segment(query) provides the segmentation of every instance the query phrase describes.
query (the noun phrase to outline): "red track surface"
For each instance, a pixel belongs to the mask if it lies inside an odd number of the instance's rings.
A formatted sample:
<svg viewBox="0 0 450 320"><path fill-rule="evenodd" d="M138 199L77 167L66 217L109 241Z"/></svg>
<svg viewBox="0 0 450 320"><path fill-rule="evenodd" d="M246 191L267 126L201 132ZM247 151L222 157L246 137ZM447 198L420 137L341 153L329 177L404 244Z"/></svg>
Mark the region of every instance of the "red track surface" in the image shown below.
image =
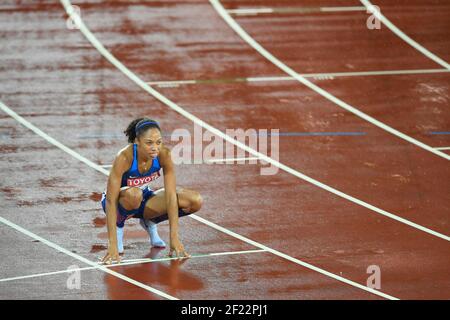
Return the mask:
<svg viewBox="0 0 450 320"><path fill-rule="evenodd" d="M332 194L280 170L276 176L260 176L258 165L196 165L179 165L177 176L179 185L199 190L206 200L199 216L278 251L366 286L368 265L381 267L381 291L401 299L450 299L449 242L391 219ZM222 81L156 89L186 110L222 131L228 128L278 129L282 132L365 132L358 136L306 136L280 137L280 162L345 193L442 234L449 235L450 172L448 161L398 138L345 111L296 81L246 82ZM95 163L108 165L126 140L119 135L131 119L147 114L159 120L167 134L180 127L193 132L193 124L139 88L99 54L78 30L67 30L65 13L60 3L48 1L37 5L30 1L0 5L1 43L0 100L43 131ZM285 75L233 32L207 1L171 1L132 3L125 1L85 1L79 4L83 21L112 54L145 81L225 79ZM2 112L0 116L0 142L3 176L0 182L1 217L94 262L104 253L106 227L98 201L107 181L105 176L59 150ZM382 26L381 30L367 30L365 12L296 13L233 17L250 35L275 56L299 73L320 73L423 69L443 69ZM190 259L182 262L170 261L114 267L117 272L181 299L379 299L380 297L266 252ZM429 133L450 131L449 90L450 73L340 77L312 81L342 100L390 126L433 147L450 147L450 136ZM0 299L158 299L162 298L99 270L81 271L81 290L66 289L67 273L0 282ZM450 3L424 0L392 4L388 1L377 1L384 15L408 35L446 62L450 61ZM2 253L0 279L64 270L71 265L86 266L82 263L0 223ZM190 218L182 218L180 230L184 246L194 254L258 249ZM167 252L150 251L145 235L134 221L129 221L125 238L125 259L164 256ZM222 1L227 10L239 7L360 6L359 1L327 1ZM168 223L160 225L160 234L167 239Z"/></svg>

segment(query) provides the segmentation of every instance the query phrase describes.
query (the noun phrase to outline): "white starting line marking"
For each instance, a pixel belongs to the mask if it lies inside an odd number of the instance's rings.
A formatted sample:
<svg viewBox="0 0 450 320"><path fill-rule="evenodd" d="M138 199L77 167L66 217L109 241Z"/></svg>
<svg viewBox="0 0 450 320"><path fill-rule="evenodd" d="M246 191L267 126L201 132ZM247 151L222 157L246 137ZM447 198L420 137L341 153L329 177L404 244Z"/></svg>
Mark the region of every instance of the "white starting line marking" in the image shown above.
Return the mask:
<svg viewBox="0 0 450 320"><path fill-rule="evenodd" d="M438 148L434 148L437 150L450 150L450 147L436 147Z"/></svg>
<svg viewBox="0 0 450 320"><path fill-rule="evenodd" d="M124 275L109 269L105 266L91 261L62 247L37 235L6 219L0 216L0 222L30 237L35 239L48 246L69 256L87 264L94 268L105 272L148 291L163 297L167 299L174 300L178 300L178 299L152 287L146 285L128 277Z"/></svg>
<svg viewBox="0 0 450 320"><path fill-rule="evenodd" d="M245 8L231 9L227 10L228 13L236 15L256 15L261 14L284 13L305 13L328 12L336 12L359 11L366 11L366 8L363 6L346 6L348 7L342 6L344 7L293 7L265 8Z"/></svg>
<svg viewBox="0 0 450 320"><path fill-rule="evenodd" d="M450 156L433 148L428 145L413 138L397 130L374 118L338 98L310 81L296 72L274 56L264 48L249 35L227 12L218 0L209 0L213 7L226 23L249 45L269 61L302 84L314 91L333 103L381 129L386 131L404 140L445 159L450 161Z"/></svg>
<svg viewBox="0 0 450 320"><path fill-rule="evenodd" d="M312 78L318 80L331 80L337 77L347 77L370 76L397 75L431 74L438 73L449 73L450 70L444 69L417 69L415 70L397 70L375 71L349 72L325 73L318 73L302 74L300 75L306 78ZM231 79L222 79L200 80L185 80L163 81L158 81L146 82L150 85L155 85L162 88L167 88L178 87L179 85L206 84L213 84L235 82L267 82L290 81L298 81L294 77L288 76L270 76L268 77L250 77L244 78L238 77Z"/></svg>
<svg viewBox="0 0 450 320"><path fill-rule="evenodd" d="M68 270L63 270L52 272L43 273L21 276L0 279L0 282L5 282L26 279L60 274L71 273L77 271L84 271L98 269L97 267L90 266L92 267L76 268ZM133 265L175 260L180 259L175 257L165 257L167 258L145 259L132 259L124 260L119 264L115 263L115 264L108 265L99 263L97 264L109 268ZM267 252L265 250L259 249L254 250L238 251L223 252L204 254L193 255L189 258L180 258L183 259L202 258L209 257L231 255L246 254Z"/></svg>
<svg viewBox="0 0 450 320"><path fill-rule="evenodd" d="M370 1L366 0L359 0L367 9L369 11L395 34L411 46L420 52L427 57L443 67L450 70L450 64L443 60L415 41L408 36L398 28L379 11L374 9L374 7Z"/></svg>

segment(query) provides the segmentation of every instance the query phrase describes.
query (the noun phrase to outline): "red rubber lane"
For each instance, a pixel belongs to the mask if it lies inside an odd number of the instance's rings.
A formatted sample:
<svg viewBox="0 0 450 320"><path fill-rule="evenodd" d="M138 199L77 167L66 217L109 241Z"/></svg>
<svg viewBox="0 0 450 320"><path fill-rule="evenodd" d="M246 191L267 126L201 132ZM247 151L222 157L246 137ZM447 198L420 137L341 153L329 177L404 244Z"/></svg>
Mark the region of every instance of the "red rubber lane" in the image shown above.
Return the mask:
<svg viewBox="0 0 450 320"><path fill-rule="evenodd" d="M366 269L372 263L382 267L382 291L404 298L448 298L447 243L348 203L284 173L271 177L260 176L258 166L214 166L196 165L179 167L178 183L200 190L206 199L201 216L288 254L364 284L367 278ZM64 30L63 17L57 6L40 11L25 10L6 20L2 35L10 39L11 46L2 48L0 53L14 68L1 68L2 100L50 134L94 161L107 164L124 141L117 138L129 120L145 112L157 114L167 132L178 127L192 128L191 124L152 99L132 84L93 50L79 32ZM97 200L106 178L51 147L9 118L1 117L2 151L7 152L6 163L19 174L1 184L3 198L9 195L2 215L47 238L92 259L103 253L95 252L104 241L101 228L95 228L101 214ZM205 3L194 3L195 12L200 12L220 28L220 33L214 35L216 54L207 58L197 54L211 49L211 38L190 54L185 42L196 32L177 39L169 28L160 29L158 38L164 54L149 51L153 29L140 31L140 38L124 32L145 22L134 22L137 16L127 14L144 10L141 6L119 4L108 8L106 2L87 7L83 17L101 41L107 42L112 52L140 75L155 77L148 80L174 79L187 74L190 78L205 75L209 78L261 74L278 74L274 68L242 44ZM181 298L340 298L367 299L376 297L270 255L258 253L246 256L219 257L206 261L191 259L182 266L158 268L147 274L138 267L125 267L121 271L159 289L174 292ZM383 203L383 209L404 210L411 199L410 192L379 173L390 169L389 174L397 174L407 160L398 158L399 145L414 155L417 148L402 144L366 124L332 109L331 116L341 119L337 130L362 129L380 138L374 142L370 137L320 138L323 147L318 148L315 141L281 140L281 161L344 189ZM327 104L322 99L286 86L277 95L261 86L221 86L211 94L211 87L164 90L175 101L219 128L247 127L268 128L284 125L290 131L301 131L291 119L299 113L291 108L304 98L321 106ZM247 250L249 246L188 219L182 219L183 242L194 253L228 250ZM159 11L161 21L180 22L177 33L187 29L193 21L202 26L197 14L184 19L187 6L184 2ZM118 288L129 286L96 272L100 277L97 298L119 298ZM127 257L141 257L149 251L145 239L134 233L128 233L137 237L128 241ZM304 114L303 129L325 129L321 111L311 110ZM433 195L438 186L430 192L419 184L417 191L433 197L437 204L427 223L445 229L448 219L441 220L436 212L441 200ZM273 114L265 102L259 101L266 97L288 101L284 111ZM448 174L438 160L433 159L433 169L429 169L430 180ZM420 151L410 162L419 169L433 157ZM365 166L366 154L350 152L371 142L372 157ZM129 287L128 296L152 298L139 289ZM173 269L181 270L172 274L190 284L185 288L169 275ZM376 193L368 188L368 179L376 179L377 189ZM242 106L253 106L253 114L265 113L258 120ZM425 222L418 210L409 217ZM224 54L222 38L233 50ZM178 54L167 59L159 58L174 50ZM360 174L359 179L349 178L349 170ZM390 202L386 196L394 190L399 190ZM381 145L387 155L377 159ZM115 28L117 20L124 21L123 28ZM185 44L177 51L173 49L180 42ZM23 259L18 255L12 263L16 264ZM330 160L329 149L337 151ZM169 280L154 274L168 275ZM190 57L189 63L179 57ZM161 227L163 237L168 230ZM163 42L175 38L175 43ZM225 197L223 190L231 190Z"/></svg>
<svg viewBox="0 0 450 320"><path fill-rule="evenodd" d="M16 231L2 224L0 227L0 234L2 237L2 243L12 244L14 245L2 245L2 252L4 256L1 262L1 279L10 278L20 276L25 276L30 274L30 269L40 269L40 272L49 272L62 270L66 269L70 266L78 263L78 260L62 254L32 238L27 237ZM1 289L1 299L6 299L8 294L7 287L14 288L14 282L0 282ZM54 225L47 225L46 229L50 232L57 229ZM15 263L19 257L23 258L23 263ZM2 216L5 214L2 211Z"/></svg>
<svg viewBox="0 0 450 320"><path fill-rule="evenodd" d="M441 67L411 47L384 26L379 30L370 30L366 27L369 16L365 11L350 11L335 13L287 14L279 13L250 16L235 16L234 18L241 26L247 32L268 51L284 63L299 73L368 71L441 68ZM228 25L224 21L224 29L230 29ZM360 5L359 1L355 1L353 5Z"/></svg>
<svg viewBox="0 0 450 320"><path fill-rule="evenodd" d="M148 81L190 79L217 77L251 76L255 74L276 74L277 69L261 60L258 55L250 48L236 44L236 37L231 33L218 33L222 28L222 24L208 1L176 1L156 3L132 4L125 2L118 2L112 3L104 1L96 3L86 3L80 4L84 21L106 47L112 48L112 53L126 65L130 65L142 71L141 75ZM82 42L86 44L84 38L78 37Z"/></svg>
<svg viewBox="0 0 450 320"><path fill-rule="evenodd" d="M435 54L445 61L450 61L450 53L448 49L450 46L450 37L448 31L450 28L450 22L448 18L450 11L450 5L448 1L433 1L419 0L407 1L405 0L392 2L388 0L375 1L377 5L381 8L382 12L389 20L410 37Z"/></svg>
<svg viewBox="0 0 450 320"><path fill-rule="evenodd" d="M441 58L446 61L450 61L450 54L448 49L450 45L450 38L447 31L450 27L450 22L448 18L450 7L448 2L444 0L437 1L417 0L400 0L395 2L388 0L381 0L377 1L370 1L375 5L379 6L383 14L393 23L410 37ZM342 1L330 0L300 0L278 1L232 0L224 0L220 2L228 9L269 7L272 8L305 8L318 7L363 6L360 1L354 0L346 0ZM274 17L274 21L281 20L285 16L298 17L299 13L291 14L283 13L283 15L278 14L262 15ZM331 13L317 15L315 18L324 16L328 18ZM308 12L307 16L313 15ZM388 29L384 25L382 28Z"/></svg>
<svg viewBox="0 0 450 320"><path fill-rule="evenodd" d="M442 132L447 132L450 127L450 111L448 107L450 100L450 72L441 74L426 74L401 76L397 75L393 76L359 77L336 78L331 81L314 81L319 86L343 100L384 123L432 147L445 147L450 146L450 134L436 134Z"/></svg>

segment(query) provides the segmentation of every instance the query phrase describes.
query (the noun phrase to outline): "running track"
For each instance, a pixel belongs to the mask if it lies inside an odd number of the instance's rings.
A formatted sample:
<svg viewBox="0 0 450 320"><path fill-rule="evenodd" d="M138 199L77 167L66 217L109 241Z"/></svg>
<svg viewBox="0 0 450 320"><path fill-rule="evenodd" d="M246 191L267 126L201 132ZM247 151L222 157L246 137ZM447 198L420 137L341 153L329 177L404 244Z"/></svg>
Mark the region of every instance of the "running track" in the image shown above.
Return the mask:
<svg viewBox="0 0 450 320"><path fill-rule="evenodd" d="M107 177L44 140L5 113L0 117L0 143L5 180L0 181L1 217L43 238L39 241L1 223L2 244L1 298L146 299L166 298L151 288L178 299L372 299L387 298L355 286L366 284L368 265L379 265L382 271L382 293L400 299L449 299L448 240L410 226L338 196L282 170L275 176L260 176L260 165L181 165L178 170L178 184L199 190L206 200L198 219L181 219L181 237L192 254L240 253L193 258L187 261L162 261L110 268L122 276L92 269L81 271L81 290L67 290L67 273L10 280L6 279L68 269L70 265L86 266L104 253L106 231L97 200ZM397 137L351 113L297 81L235 81L236 78L288 76L243 40L207 1L127 2L87 1L79 4L83 21L96 38L119 61L144 82L191 80L213 80L192 84L152 87L166 98L219 131L229 128L277 128L286 133L363 132L359 135L294 135L280 137L280 163L368 204L448 237L449 197L449 177L448 160ZM94 164L108 164L125 141L119 135L131 118L146 114L159 118L166 133L181 127L193 132L193 123L132 82L98 52L79 30L67 30L63 5L48 1L38 6L28 2L0 6L2 38L0 77L0 101L29 122ZM390 127L433 148L450 146L448 71L443 67L409 45L387 28L369 31L365 23L368 16L363 10L331 13L293 12L231 17L261 46L300 75L399 70L424 70L409 74L310 77L311 82L341 100ZM444 61L450 61L448 28L449 5L444 2L411 1L394 6L386 1L378 1L383 14L401 30ZM149 251L144 235L133 221L127 226L125 259L164 257L165 252ZM291 1L289 7L324 7L361 6L360 1ZM224 8L261 7L286 8L285 2L221 1ZM336 276L332 277L291 260L300 261ZM64 254L45 243L45 239L68 251ZM250 239L274 252L260 252ZM168 235L167 223L160 228L162 236Z"/></svg>

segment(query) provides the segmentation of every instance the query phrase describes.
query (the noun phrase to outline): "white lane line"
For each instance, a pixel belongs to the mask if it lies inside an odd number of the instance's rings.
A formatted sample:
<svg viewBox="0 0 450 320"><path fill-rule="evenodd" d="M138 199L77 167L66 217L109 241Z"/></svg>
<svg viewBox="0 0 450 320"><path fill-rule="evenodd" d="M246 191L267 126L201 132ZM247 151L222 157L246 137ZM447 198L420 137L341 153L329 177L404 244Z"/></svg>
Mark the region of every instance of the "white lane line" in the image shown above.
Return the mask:
<svg viewBox="0 0 450 320"><path fill-rule="evenodd" d="M327 91L314 84L296 72L271 54L252 38L226 11L222 5L218 0L209 0L213 7L231 28L245 41L265 58L292 77L293 77L303 84L337 105L361 118L386 131L421 148L439 156L450 161L450 156L431 147L385 124L366 114L352 106L339 99Z"/></svg>
<svg viewBox="0 0 450 320"><path fill-rule="evenodd" d="M191 214L190 217L207 225L215 229L230 235L245 242L255 246L261 249L266 250L277 256L281 257L332 278L355 287L388 299L398 299L394 297L352 281L311 265L298 259L289 256L283 253L265 246L213 223L198 216ZM51 137L39 130L33 125L10 109L0 101L0 108L19 122L49 142L60 148L61 150L66 151L68 148L59 143L54 139L47 139ZM108 172L94 163L80 155L75 157L90 167L107 175L108 175ZM36 236L36 239L58 250L64 250L63 252L72 256L79 256L56 245L46 240ZM289 167L280 164L284 171ZM89 265L96 264L86 259L85 259ZM268 161L275 162L270 158L264 156ZM72 155L77 152L73 151L67 154ZM139 286L137 281L131 280L135 282ZM292 169L290 169L294 173L296 172ZM24 229L23 228L24 232L29 232Z"/></svg>
<svg viewBox="0 0 450 320"><path fill-rule="evenodd" d="M161 81L157 84L161 87L169 87L181 85L186 84L194 84L197 82L194 80L183 80L179 81ZM148 84L152 84L154 83L150 83Z"/></svg>
<svg viewBox="0 0 450 320"><path fill-rule="evenodd" d="M326 12L337 12L354 11L365 11L366 9L365 7L359 6L349 6L347 7L344 6L340 7L320 7L321 11Z"/></svg>
<svg viewBox="0 0 450 320"><path fill-rule="evenodd" d="M227 10L227 12L231 14L244 15L248 15L263 14L272 13L275 11L271 8L247 8L245 9L235 9Z"/></svg>
<svg viewBox="0 0 450 320"><path fill-rule="evenodd" d="M92 267L77 268L62 270L58 271L20 276L0 279L0 282L6 282L39 277L69 273L77 271L84 271L97 269L97 267L90 266ZM104 267L109 268L127 266L141 264L143 264L166 261L175 260L179 258L173 257L165 257L167 258L147 259L132 259L124 260L119 264L116 263L111 265L103 265ZM237 251L223 252L204 254L193 255L188 259L197 258L211 257L218 256L235 255L242 254L261 253L267 251L260 249L253 249L255 250Z"/></svg>
<svg viewBox="0 0 450 320"><path fill-rule="evenodd" d="M360 2L368 9L366 10L370 12L379 20L386 26L395 34L411 46L433 61L447 69L450 70L450 64L445 61L434 54L418 43L408 36L398 28L379 11L375 9L371 2L367 0L360 0Z"/></svg>
<svg viewBox="0 0 450 320"><path fill-rule="evenodd" d="M35 239L48 246L69 256L87 264L94 268L102 271L112 275L138 287L170 300L178 300L178 299L161 291L146 285L128 277L109 269L104 266L91 261L62 247L33 233L10 221L0 216L0 222L10 227L23 234Z"/></svg>
<svg viewBox="0 0 450 320"><path fill-rule="evenodd" d="M349 72L325 73L319 73L301 74L301 76L307 78L331 80L337 77L346 77L369 76L398 75L428 74L441 73L449 73L450 70L444 69L418 69L416 70L397 70L375 71ZM160 87L178 87L179 85L194 84L202 84L228 82L259 82L294 81L298 81L294 78L289 76L273 76L271 77L249 77L245 78L237 77L233 79L191 80L158 81L146 82L150 85L156 85Z"/></svg>
<svg viewBox="0 0 450 320"><path fill-rule="evenodd" d="M443 73L448 73L450 70L444 69L414 69L410 70L396 70L374 71L347 72L326 73L306 74L301 76L308 77L314 77L312 78L321 77L343 77L366 76L390 75L399 75L420 74Z"/></svg>
<svg viewBox="0 0 450 320"><path fill-rule="evenodd" d="M92 45L112 64L131 80L158 100L194 123L226 141L233 144L252 155L257 157L274 166L314 185L356 204L362 206L387 217L427 233L450 242L450 237L415 223L374 206L361 200L351 196L318 181L259 152L239 141L234 139L185 110L151 87L125 66L106 49L89 30L81 19L74 11L69 0L60 0L63 4L69 16L71 16L79 29ZM426 146L435 152L441 153L446 157L450 158L450 156ZM228 15L227 16L234 22Z"/></svg>
<svg viewBox="0 0 450 320"><path fill-rule="evenodd" d="M258 157L243 157L241 158L233 158L215 159L205 159L205 162L208 163L215 163L228 162L243 161L250 160L248 161L257 160L261 159Z"/></svg>
<svg viewBox="0 0 450 320"><path fill-rule="evenodd" d="M215 159L204 159L205 163L215 163L228 162L252 160L258 160L261 158L257 157L244 157L242 158L233 158ZM106 168L110 168L113 166L111 165L101 165L101 167Z"/></svg>
<svg viewBox="0 0 450 320"><path fill-rule="evenodd" d="M227 10L228 13L236 15L256 15L261 14L284 13L303 13L326 12L336 12L359 11L366 11L366 8L363 6L346 6L348 7L342 6L344 7L286 7L270 8L266 7L262 8L245 8L231 9Z"/></svg>
<svg viewBox="0 0 450 320"><path fill-rule="evenodd" d="M438 148L434 148L437 150L450 150L450 147L436 147Z"/></svg>

